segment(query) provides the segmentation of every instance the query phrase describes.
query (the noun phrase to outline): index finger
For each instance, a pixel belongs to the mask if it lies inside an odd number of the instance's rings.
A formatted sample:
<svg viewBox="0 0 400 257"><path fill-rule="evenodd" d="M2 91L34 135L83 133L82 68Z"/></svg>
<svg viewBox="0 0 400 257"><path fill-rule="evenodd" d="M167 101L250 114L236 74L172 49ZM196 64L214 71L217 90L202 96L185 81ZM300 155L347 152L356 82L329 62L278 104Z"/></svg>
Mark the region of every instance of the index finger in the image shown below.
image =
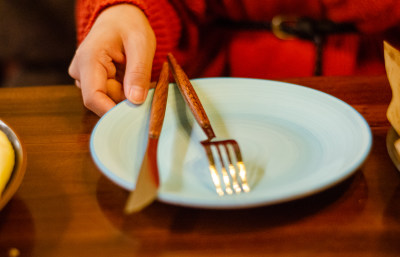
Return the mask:
<svg viewBox="0 0 400 257"><path fill-rule="evenodd" d="M104 67L100 63L96 63L92 65L85 65L80 74L80 82L83 100L85 106L99 116L103 115L117 104L107 95L107 85L106 87L107 79L107 73Z"/></svg>

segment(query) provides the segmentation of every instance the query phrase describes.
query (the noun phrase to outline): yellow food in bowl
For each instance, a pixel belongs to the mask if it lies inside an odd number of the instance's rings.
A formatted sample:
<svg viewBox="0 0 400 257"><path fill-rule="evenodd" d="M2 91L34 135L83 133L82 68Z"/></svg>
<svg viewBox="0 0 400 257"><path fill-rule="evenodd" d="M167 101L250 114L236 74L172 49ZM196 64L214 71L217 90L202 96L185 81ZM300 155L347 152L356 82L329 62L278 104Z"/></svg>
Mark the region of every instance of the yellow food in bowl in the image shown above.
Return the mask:
<svg viewBox="0 0 400 257"><path fill-rule="evenodd" d="M15 153L12 145L5 133L2 131L0 131L0 198L11 175L14 167L15 159Z"/></svg>

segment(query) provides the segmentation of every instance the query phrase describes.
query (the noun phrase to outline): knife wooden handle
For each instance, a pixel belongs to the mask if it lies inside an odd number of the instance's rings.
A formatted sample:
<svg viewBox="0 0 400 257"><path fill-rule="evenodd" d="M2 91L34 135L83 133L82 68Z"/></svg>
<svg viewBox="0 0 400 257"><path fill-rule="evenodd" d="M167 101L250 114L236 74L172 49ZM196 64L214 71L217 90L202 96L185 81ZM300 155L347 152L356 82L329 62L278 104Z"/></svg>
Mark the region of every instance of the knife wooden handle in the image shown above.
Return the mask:
<svg viewBox="0 0 400 257"><path fill-rule="evenodd" d="M215 137L214 133L209 120L203 107L189 79L174 57L170 52L167 56L171 69L173 76L180 91L184 98L186 103L191 110L196 120L207 136L209 140Z"/></svg>
<svg viewBox="0 0 400 257"><path fill-rule="evenodd" d="M167 100L168 95L169 75L169 70L168 63L164 61L162 68L158 81L156 85L153 97L150 115L149 128L149 137L154 138L158 138L160 135L164 119Z"/></svg>

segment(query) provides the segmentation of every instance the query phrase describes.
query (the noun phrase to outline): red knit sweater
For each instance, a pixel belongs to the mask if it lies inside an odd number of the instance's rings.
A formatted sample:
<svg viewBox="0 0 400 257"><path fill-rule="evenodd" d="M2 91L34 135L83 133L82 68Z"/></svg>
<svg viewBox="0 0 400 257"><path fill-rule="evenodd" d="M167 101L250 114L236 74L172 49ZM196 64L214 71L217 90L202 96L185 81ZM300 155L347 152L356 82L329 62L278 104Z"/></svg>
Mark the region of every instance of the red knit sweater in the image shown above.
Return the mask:
<svg viewBox="0 0 400 257"><path fill-rule="evenodd" d="M382 57L382 41L387 34L399 29L400 19L400 1L396 0L278 0L274 1L230 0L209 1L199 0L78 0L76 10L78 39L79 43L84 39L98 15L107 7L121 3L131 3L142 9L147 16L156 35L157 47L153 65L152 77L156 78L168 52L173 52L191 77L212 76L234 76L238 77L271 78L303 76L311 76L314 68L315 54L315 47L312 42L298 39L292 40L282 40L277 38L268 30L256 31L231 28L227 30L213 25L216 19L221 18L237 21L269 21L276 15L292 15L316 18L328 18L336 22L351 22L359 29L360 34L328 36L324 46L323 57L323 75L377 74L385 72Z"/></svg>

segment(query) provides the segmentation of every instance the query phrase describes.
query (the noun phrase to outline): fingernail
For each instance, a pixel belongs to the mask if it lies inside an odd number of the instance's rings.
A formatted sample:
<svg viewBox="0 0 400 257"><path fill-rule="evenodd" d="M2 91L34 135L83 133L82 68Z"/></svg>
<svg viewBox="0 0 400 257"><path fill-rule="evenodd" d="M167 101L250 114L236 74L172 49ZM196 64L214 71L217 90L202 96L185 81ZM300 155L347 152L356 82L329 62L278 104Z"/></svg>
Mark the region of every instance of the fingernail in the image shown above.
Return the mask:
<svg viewBox="0 0 400 257"><path fill-rule="evenodd" d="M134 103L140 103L144 102L146 94L145 90L142 87L138 86L133 86L130 88L129 95L129 100L133 102Z"/></svg>

